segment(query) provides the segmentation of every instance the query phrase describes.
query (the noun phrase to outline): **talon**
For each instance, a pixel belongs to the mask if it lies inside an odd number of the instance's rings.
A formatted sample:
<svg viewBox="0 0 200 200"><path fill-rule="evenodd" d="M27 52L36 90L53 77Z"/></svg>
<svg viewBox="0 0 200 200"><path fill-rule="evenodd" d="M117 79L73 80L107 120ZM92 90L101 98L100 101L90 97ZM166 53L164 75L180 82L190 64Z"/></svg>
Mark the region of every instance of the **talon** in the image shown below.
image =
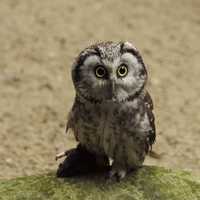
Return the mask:
<svg viewBox="0 0 200 200"><path fill-rule="evenodd" d="M121 170L117 173L118 181L119 181L123 179L126 175L126 171L125 170Z"/></svg>
<svg viewBox="0 0 200 200"><path fill-rule="evenodd" d="M124 170L111 170L109 173L109 178L110 180L114 178L115 178L117 182L121 181L126 175L126 171Z"/></svg>

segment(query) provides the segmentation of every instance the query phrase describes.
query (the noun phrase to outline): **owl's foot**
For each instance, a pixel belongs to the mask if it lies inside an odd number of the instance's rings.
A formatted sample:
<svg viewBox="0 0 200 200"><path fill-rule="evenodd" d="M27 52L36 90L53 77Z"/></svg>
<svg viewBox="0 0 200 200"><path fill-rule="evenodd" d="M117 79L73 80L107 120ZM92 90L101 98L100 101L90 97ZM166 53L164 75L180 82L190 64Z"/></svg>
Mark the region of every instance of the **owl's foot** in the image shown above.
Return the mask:
<svg viewBox="0 0 200 200"><path fill-rule="evenodd" d="M109 180L113 180L113 179L119 182L120 181L126 176L127 172L126 170L122 169L112 169L109 173L109 178L108 176Z"/></svg>
<svg viewBox="0 0 200 200"><path fill-rule="evenodd" d="M60 164L57 170L57 177L69 177L86 174L99 171L106 170L107 164L106 159L98 159L96 158L100 158L96 156L96 155L89 152L83 146L79 144L76 148L57 155L56 158L57 159L62 158L60 157L66 156L65 160ZM101 166L99 162L100 162L101 160Z"/></svg>

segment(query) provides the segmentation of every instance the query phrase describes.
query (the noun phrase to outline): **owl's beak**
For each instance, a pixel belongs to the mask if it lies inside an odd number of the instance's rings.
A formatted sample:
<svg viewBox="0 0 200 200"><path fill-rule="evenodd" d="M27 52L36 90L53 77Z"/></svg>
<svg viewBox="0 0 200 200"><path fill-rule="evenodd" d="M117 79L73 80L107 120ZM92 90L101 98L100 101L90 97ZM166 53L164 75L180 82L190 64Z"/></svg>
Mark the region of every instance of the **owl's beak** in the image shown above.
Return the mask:
<svg viewBox="0 0 200 200"><path fill-rule="evenodd" d="M111 83L111 89L113 95L115 91L115 82L113 80Z"/></svg>
<svg viewBox="0 0 200 200"><path fill-rule="evenodd" d="M114 80L112 80L111 83L111 99L114 101L116 101L116 90L115 92L116 88L116 84Z"/></svg>

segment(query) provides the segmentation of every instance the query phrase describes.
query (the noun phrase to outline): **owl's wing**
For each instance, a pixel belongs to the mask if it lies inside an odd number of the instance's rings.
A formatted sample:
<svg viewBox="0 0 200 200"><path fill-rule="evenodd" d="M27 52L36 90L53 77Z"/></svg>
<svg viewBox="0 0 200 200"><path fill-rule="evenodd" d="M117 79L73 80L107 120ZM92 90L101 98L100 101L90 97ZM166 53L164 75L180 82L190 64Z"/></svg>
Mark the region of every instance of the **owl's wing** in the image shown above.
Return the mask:
<svg viewBox="0 0 200 200"><path fill-rule="evenodd" d="M146 152L148 152L150 147L150 151L152 148L152 146L155 141L156 137L155 119L154 117L153 110L153 102L151 97L149 93L147 91L144 97L144 100L146 112L150 123L151 129L148 134L146 146Z"/></svg>
<svg viewBox="0 0 200 200"><path fill-rule="evenodd" d="M67 121L66 126L66 130L65 132L67 133L69 129L72 129L73 132L76 140L78 141L77 134L76 125L75 127L76 122L75 111L75 106L76 108L75 104L74 104L70 112L69 112Z"/></svg>
<svg viewBox="0 0 200 200"><path fill-rule="evenodd" d="M67 133L70 128L73 128L73 124L74 122L72 110L71 110L68 115L67 123L66 124L66 128L65 132Z"/></svg>

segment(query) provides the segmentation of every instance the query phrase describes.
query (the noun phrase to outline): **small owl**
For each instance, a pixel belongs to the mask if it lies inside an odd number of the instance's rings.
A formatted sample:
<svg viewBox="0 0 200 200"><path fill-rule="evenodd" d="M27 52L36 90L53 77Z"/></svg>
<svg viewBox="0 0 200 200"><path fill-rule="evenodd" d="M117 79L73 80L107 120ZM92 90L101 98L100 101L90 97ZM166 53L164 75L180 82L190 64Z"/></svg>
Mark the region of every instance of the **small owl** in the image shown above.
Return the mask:
<svg viewBox="0 0 200 200"><path fill-rule="evenodd" d="M109 173L109 178L116 177L120 179L125 177L127 173L139 167L143 164L146 155L151 148L155 140L156 134L155 130L152 99L145 88L147 80L147 72L146 67L140 54L136 48L129 42L103 42L91 46L83 50L75 61L72 67L72 77L76 93L74 103L68 118L67 131L70 127L73 131L76 139L80 144L75 153L79 152L79 157L83 155L82 160L84 160L85 151L86 152L94 158L97 165L106 165L112 160Z"/></svg>

